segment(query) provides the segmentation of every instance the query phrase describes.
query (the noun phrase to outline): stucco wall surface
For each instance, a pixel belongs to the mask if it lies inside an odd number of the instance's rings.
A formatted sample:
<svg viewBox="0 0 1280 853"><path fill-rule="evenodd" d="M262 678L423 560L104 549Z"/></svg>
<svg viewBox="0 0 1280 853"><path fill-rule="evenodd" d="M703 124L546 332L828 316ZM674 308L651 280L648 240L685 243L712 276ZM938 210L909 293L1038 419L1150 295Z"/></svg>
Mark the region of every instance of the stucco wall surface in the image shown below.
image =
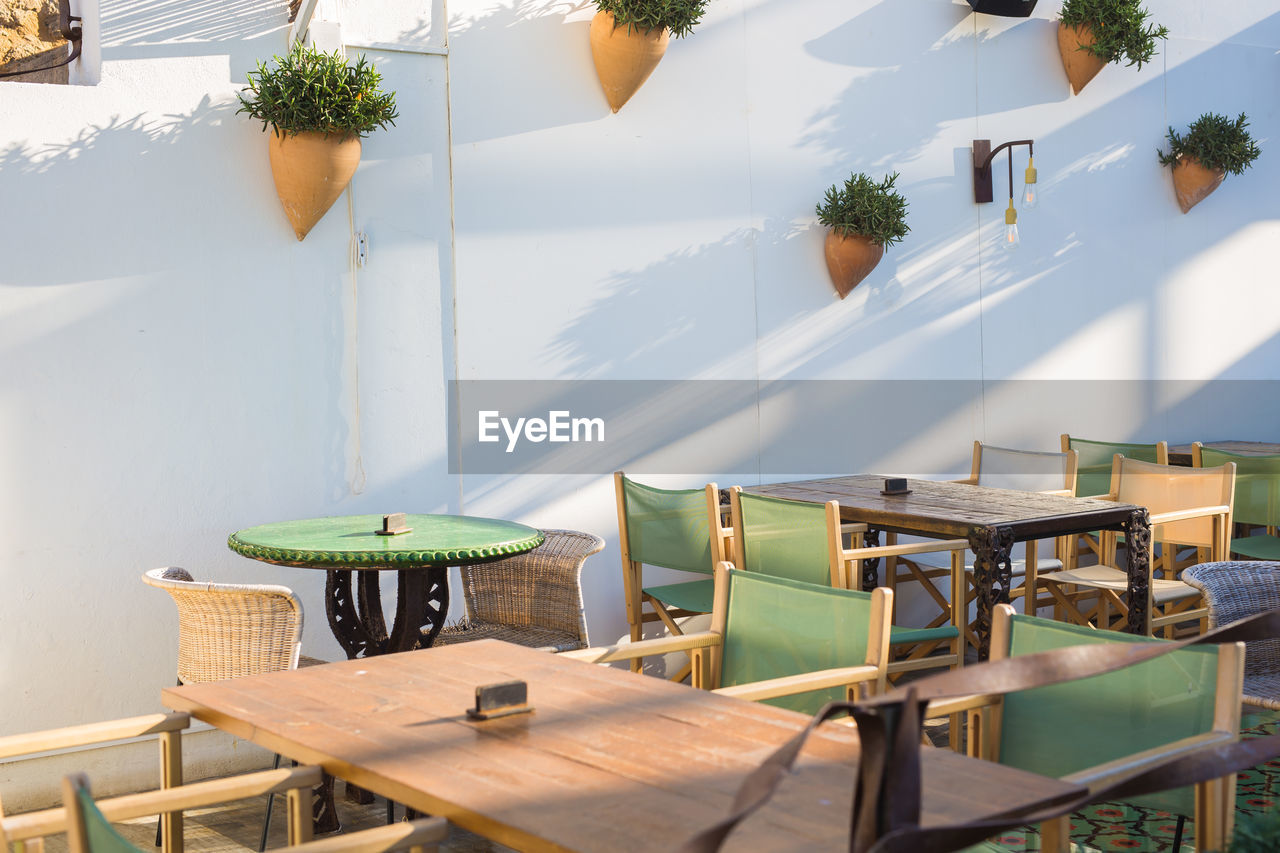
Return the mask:
<svg viewBox="0 0 1280 853"><path fill-rule="evenodd" d="M324 12L374 59L401 103L397 127L368 138L349 202L343 198L303 243L296 243L274 197L261 127L234 113L246 70L286 45L285 3L102 3L99 86L0 88L0 563L1 681L9 696L0 734L150 711L173 673L175 618L169 600L137 579L148 567L183 564L199 577L291 585L307 605L306 653L339 656L323 616L322 573L252 564L225 550L227 533L265 521L356 512L464 512L597 532L610 542L583 574L588 623L596 642L613 641L624 629L612 487L608 475L518 476L449 473L446 381L473 379L1259 380L1280 378L1280 296L1273 285L1279 242L1280 10L1273 0L1149 0L1149 9L1173 34L1147 68L1107 67L1078 97L1070 94L1055 45L1056 1L1042 0L1030 20L988 18L947 0L714 0L692 37L674 42L652 77L619 114L610 113L593 71L586 33L594 6L555 0L335 1ZM1053 450L1062 431L1105 439L1280 439L1272 400L1225 410L1140 393L1101 408L1085 395L1054 413L993 390L934 423L907 422L868 399L840 412L853 443L873 434L897 437L876 468L938 474L966 472L971 440ZM900 172L912 232L844 302L827 283L814 204L851 171ZM1154 154L1170 124L1179 130L1204 112L1248 113L1264 156L1185 217ZM1022 216L1019 252L997 250L1004 204L973 205L969 161L972 139L1035 138L1042 206ZM742 437L700 471L646 479L659 485L746 484L775 477L758 459L762 439L798 428L815 415L765 401L746 414ZM352 266L352 233L369 234L369 264ZM1007 193L1002 162L996 163L996 197Z"/></svg>

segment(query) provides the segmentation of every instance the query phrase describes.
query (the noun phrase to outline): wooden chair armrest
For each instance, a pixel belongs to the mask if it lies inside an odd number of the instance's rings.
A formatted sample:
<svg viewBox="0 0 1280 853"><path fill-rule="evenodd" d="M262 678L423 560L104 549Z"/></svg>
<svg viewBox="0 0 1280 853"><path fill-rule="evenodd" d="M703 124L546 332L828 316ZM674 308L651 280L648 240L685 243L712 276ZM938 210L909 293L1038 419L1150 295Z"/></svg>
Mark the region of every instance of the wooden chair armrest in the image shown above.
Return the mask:
<svg viewBox="0 0 1280 853"><path fill-rule="evenodd" d="M188 713L154 714L116 720L8 736L0 738L0 759L54 750L100 743L186 729L191 721Z"/></svg>
<svg viewBox="0 0 1280 853"><path fill-rule="evenodd" d="M1062 777L1063 781L1071 782L1095 789L1110 785L1168 760L1190 754L1210 746L1235 742L1238 738L1235 733L1214 731L1181 739L1168 744L1155 747Z"/></svg>
<svg viewBox="0 0 1280 853"><path fill-rule="evenodd" d="M1074 497L1074 490L1068 489L1058 489L1054 490L1045 490L1038 492L1040 494L1054 496Z"/></svg>
<svg viewBox="0 0 1280 853"><path fill-rule="evenodd" d="M971 694L971 695L932 700L928 704L925 711L926 718L930 718L946 716L963 711L994 705L1002 698L1000 694Z"/></svg>
<svg viewBox="0 0 1280 853"><path fill-rule="evenodd" d="M790 676L785 676L747 684L719 688L712 691L717 694L756 701L874 680L879 676L879 668L873 665L836 668Z"/></svg>
<svg viewBox="0 0 1280 853"><path fill-rule="evenodd" d="M870 559L882 557L927 553L942 551L962 550L968 547L968 540L958 539L952 540L935 540L925 542L851 549L844 551L844 559Z"/></svg>
<svg viewBox="0 0 1280 853"><path fill-rule="evenodd" d="M842 534L849 534L862 533L866 532L869 528L867 524L858 522L843 522L840 528Z"/></svg>
<svg viewBox="0 0 1280 853"><path fill-rule="evenodd" d="M592 663L604 663L653 656L675 651L682 651L719 645L722 641L722 634L707 631L677 636L664 637L630 643L561 652L557 656Z"/></svg>
<svg viewBox="0 0 1280 853"><path fill-rule="evenodd" d="M1169 523L1183 520L1229 514L1231 507L1224 505L1208 506L1150 515L1150 521L1152 525Z"/></svg>
<svg viewBox="0 0 1280 853"><path fill-rule="evenodd" d="M319 766L302 766L294 768L284 768L201 782L164 789L100 800L95 803L106 819L112 822L120 822L141 817L205 807L225 802L295 789L311 788L321 783L323 773ZM64 807L57 808L4 818L4 832L10 842L48 835L66 831L67 812Z"/></svg>
<svg viewBox="0 0 1280 853"><path fill-rule="evenodd" d="M382 853L386 851L424 845L434 846L445 840L448 834L448 823L444 818L434 817L399 823L353 833L337 835L323 839L289 847L289 853Z"/></svg>

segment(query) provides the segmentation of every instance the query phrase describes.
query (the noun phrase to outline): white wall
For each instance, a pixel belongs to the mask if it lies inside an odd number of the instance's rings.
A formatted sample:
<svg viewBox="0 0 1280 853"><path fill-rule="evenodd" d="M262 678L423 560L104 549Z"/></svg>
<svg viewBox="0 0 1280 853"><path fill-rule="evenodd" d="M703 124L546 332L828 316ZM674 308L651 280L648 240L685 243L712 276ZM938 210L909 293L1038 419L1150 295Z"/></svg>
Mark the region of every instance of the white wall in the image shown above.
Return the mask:
<svg viewBox="0 0 1280 853"><path fill-rule="evenodd" d="M1 682L10 696L0 734L153 710L174 669L174 616L167 598L136 580L145 568L176 563L216 579L288 583L305 597L309 654L339 655L323 618L322 575L243 561L224 548L228 532L270 520L355 512L460 511L593 531L610 539L583 578L591 631L605 641L623 633L612 489L606 476L449 476L444 385L447 379L845 379L1278 378L1280 298L1272 284L1279 234L1276 80L1280 78L1280 14L1271 0L1150 0L1152 14L1175 34L1148 68L1107 67L1080 96L1070 96L1053 37L1058 3L1043 0L1029 21L983 17L947 0L716 0L691 38L674 42L653 76L619 114L611 114L594 76L586 34L593 7L548 0L451 0L448 55L370 51L401 105L397 127L369 136L352 192L354 220L342 199L301 245L294 240L272 191L261 128L234 112L245 69L285 47L284 3L149 3L102 3L102 83L74 88L0 83L0 436ZM1280 438L1273 421L1250 409L1200 412L1204 433L1167 435L1177 403L1140 396L1104 413L1079 406L1052 417L996 392L939 423L902 423L873 407L847 413L851 442L874 423L902 434L888 470L959 471L973 439L1052 448L1059 432L1135 438ZM813 206L851 171L896 171L910 203L911 234L845 302L835 300L826 276ZM1181 129L1202 112L1249 113L1264 156L1185 217L1154 154L1169 124ZM1003 205L972 204L968 151L973 138L1035 138L1043 207L1022 217L1023 246L1014 256L996 253ZM443 0L400 3L345 0L334 5L349 39L444 52ZM755 482L768 472L747 452L661 482ZM782 435L806 416L766 406L751 427ZM370 264L352 274L351 232L370 234Z"/></svg>

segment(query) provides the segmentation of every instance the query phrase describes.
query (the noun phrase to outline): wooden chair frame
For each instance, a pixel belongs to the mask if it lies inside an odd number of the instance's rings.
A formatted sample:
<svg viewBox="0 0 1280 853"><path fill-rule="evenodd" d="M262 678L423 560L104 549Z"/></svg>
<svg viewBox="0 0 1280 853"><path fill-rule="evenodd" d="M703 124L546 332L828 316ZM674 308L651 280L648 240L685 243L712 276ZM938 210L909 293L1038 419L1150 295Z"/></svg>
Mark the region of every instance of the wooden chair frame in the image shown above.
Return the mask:
<svg viewBox="0 0 1280 853"><path fill-rule="evenodd" d="M1068 537L1068 559L1063 562L1069 568L1074 568L1078 565L1081 545L1094 554L1099 563L1103 562L1103 548L1100 537L1090 534L1082 534L1077 537ZM1168 441L1162 440L1154 443L1156 454L1156 464L1169 465ZM1070 434L1064 433L1060 435L1060 445L1063 452L1071 451Z"/></svg>
<svg viewBox="0 0 1280 853"><path fill-rule="evenodd" d="M1235 527L1240 526L1245 536L1251 535L1248 530L1264 527L1266 536L1277 537L1280 533L1280 528L1274 525L1244 522L1237 524L1233 515L1232 525L1228 530L1229 537L1228 544L1229 549L1236 532ZM1202 453L1204 446L1202 442L1197 441L1192 443L1192 467L1201 468L1205 467ZM1273 482L1272 487L1268 491L1268 515L1272 513L1280 502L1280 485ZM1253 561L1261 558L1247 556L1237 556L1240 561ZM1197 554L1197 563L1209 562L1202 554Z"/></svg>
<svg viewBox="0 0 1280 853"><path fill-rule="evenodd" d="M614 474L616 504L623 575L624 598L630 638L634 645L642 641L644 623L660 621L672 636L680 636L684 633L674 619L698 614L691 611L667 607L659 601L643 592L643 564L632 558L626 516L626 506L623 482L624 472L617 470ZM712 566L727 559L732 552L732 529L723 525L718 486L713 481L704 487L707 505L708 527L710 531ZM691 673L692 661L668 680L681 681ZM630 660L631 671L640 672L643 660L637 657Z"/></svg>
<svg viewBox="0 0 1280 853"><path fill-rule="evenodd" d="M142 716L7 736L0 739L0 759L12 758L49 751L102 744L120 740L156 735L159 749L161 790L175 788L183 784L181 732L190 726L190 716L185 713L157 713ZM160 822L160 841L164 853L183 853L183 817L181 809L164 813ZM24 820L26 815L6 817L0 805L0 834L8 833L11 822Z"/></svg>
<svg viewBox="0 0 1280 853"><path fill-rule="evenodd" d="M441 817L396 824L312 842L312 789L322 781L322 769L316 765L265 771L102 800L94 804L108 821L117 822L153 815L180 815L183 810L202 808L236 800L282 792L287 796L289 850L299 853L375 853L412 846L417 851L433 850L447 836L447 822ZM31 853L41 853L43 837L66 831L71 853L92 853L85 827L85 816L77 793L88 788L88 780L82 773L65 777L62 784L64 806L2 820L0 830L4 843L23 842Z"/></svg>
<svg viewBox="0 0 1280 853"><path fill-rule="evenodd" d="M1118 759L1065 776L1064 780L1095 790L1106 787L1171 758L1216 744L1233 743L1239 739L1245 651L1243 642L1218 644L1218 661L1213 724L1210 731ZM1195 842L1197 850L1225 850L1233 826L1236 776L1231 775L1195 785ZM974 695L930 702L928 712L932 716L965 710L970 713L968 751L971 756L998 762L1003 697L996 695ZM994 610L990 660L995 661L1009 657L1014 609L1009 604L998 604ZM1044 853L1069 853L1069 815L1041 824L1041 848Z"/></svg>
<svg viewBox="0 0 1280 853"><path fill-rule="evenodd" d="M1157 569L1153 554L1158 537L1158 526L1199 519L1211 519L1211 541L1208 558L1212 561L1224 561L1229 548L1234 487L1235 465L1229 462L1223 465L1224 473L1220 504L1151 514L1152 535L1148 547L1148 575L1145 632L1149 636L1162 627L1171 639L1176 624L1198 619L1202 631L1207 627L1208 607L1197 595L1189 595L1173 600L1161 610L1157 609L1153 583ZM1077 624L1090 625L1096 620L1098 628L1108 629L1115 627L1111 615L1112 607L1117 611L1121 622L1128 616L1129 605L1117 590L1069 579L1040 581L1069 619ZM1113 458L1112 478L1109 494L1093 499L1120 502L1126 458L1117 453ZM1115 531L1104 531L1101 540L1102 565L1115 566L1117 549ZM1062 590L1062 584L1099 593L1094 609L1086 613L1078 608L1079 595ZM1149 465L1136 460L1127 460L1130 465Z"/></svg>
<svg viewBox="0 0 1280 853"><path fill-rule="evenodd" d="M1010 601L1023 598L1023 612L1027 615L1037 615L1039 607L1056 604L1052 598L1037 599L1026 595L1027 589L1036 589L1036 578L1039 567L1037 539L1024 542L1024 584L1009 590ZM1039 494L1073 497L1076 491L1079 457L1078 452L1068 446L1061 451L1066 457L1062 489L1038 490ZM979 485L982 467L983 442L975 440L974 444L970 477L953 482L975 485ZM1071 536L1055 537L1053 544L1055 556L1065 567L1071 563ZM976 588L970 576L966 588L966 610L976 595Z"/></svg>
<svg viewBox="0 0 1280 853"><path fill-rule="evenodd" d="M559 656L600 664L677 651L689 651L693 658L693 687L722 694L755 701L834 687L846 687L853 699L861 688L874 694L882 693L886 686L892 592L882 587L872 592L872 612L865 664L776 678L750 684L720 687L723 653L723 642L728 616L729 572L738 571L729 562L721 561L715 566L715 601L711 627L708 631L611 646L563 652Z"/></svg>

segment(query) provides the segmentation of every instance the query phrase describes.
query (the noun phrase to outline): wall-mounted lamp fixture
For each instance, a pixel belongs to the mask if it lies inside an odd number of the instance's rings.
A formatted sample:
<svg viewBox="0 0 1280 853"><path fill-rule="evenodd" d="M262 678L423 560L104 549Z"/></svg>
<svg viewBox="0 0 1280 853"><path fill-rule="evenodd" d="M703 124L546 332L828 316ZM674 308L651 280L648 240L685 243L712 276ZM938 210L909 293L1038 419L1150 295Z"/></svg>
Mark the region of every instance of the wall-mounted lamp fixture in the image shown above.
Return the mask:
<svg viewBox="0 0 1280 853"><path fill-rule="evenodd" d="M993 150L989 139L973 140L974 195L976 203L989 203L993 201L993 183L991 165L994 156L1002 150L1008 149L1009 205L1005 213L1006 230L1002 244L1008 250L1016 248L1020 241L1017 224L1017 211L1014 206L1012 154L1012 147L1025 144L1029 150L1029 163L1024 175L1025 189L1023 196L1023 205L1026 210L1036 207L1038 199L1036 188L1037 178L1033 157L1033 140L1018 140L1004 143Z"/></svg>
<svg viewBox="0 0 1280 853"><path fill-rule="evenodd" d="M1000 16L1013 17L1029 17L1036 4L1037 0L969 0L969 4L975 12Z"/></svg>

